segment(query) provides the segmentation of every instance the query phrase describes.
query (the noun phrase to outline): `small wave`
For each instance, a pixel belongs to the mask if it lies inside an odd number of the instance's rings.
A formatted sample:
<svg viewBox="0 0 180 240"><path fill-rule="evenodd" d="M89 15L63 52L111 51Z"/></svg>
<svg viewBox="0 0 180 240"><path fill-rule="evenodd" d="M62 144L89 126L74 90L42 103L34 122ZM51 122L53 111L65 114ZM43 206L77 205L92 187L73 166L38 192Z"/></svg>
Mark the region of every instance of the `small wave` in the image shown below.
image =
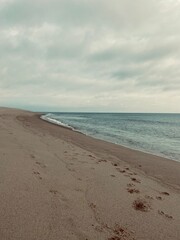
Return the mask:
<svg viewBox="0 0 180 240"><path fill-rule="evenodd" d="M69 124L65 124L58 120L52 118L52 114L50 118L50 114L46 114L48 115L43 115L40 117L41 119L54 124L64 127L68 128L74 131L76 131L73 127L68 125Z"/></svg>
<svg viewBox="0 0 180 240"><path fill-rule="evenodd" d="M64 115L63 118L61 115L61 118L65 119L66 121L66 119L69 120L85 120L88 118L82 117L78 116L80 117L68 116Z"/></svg>

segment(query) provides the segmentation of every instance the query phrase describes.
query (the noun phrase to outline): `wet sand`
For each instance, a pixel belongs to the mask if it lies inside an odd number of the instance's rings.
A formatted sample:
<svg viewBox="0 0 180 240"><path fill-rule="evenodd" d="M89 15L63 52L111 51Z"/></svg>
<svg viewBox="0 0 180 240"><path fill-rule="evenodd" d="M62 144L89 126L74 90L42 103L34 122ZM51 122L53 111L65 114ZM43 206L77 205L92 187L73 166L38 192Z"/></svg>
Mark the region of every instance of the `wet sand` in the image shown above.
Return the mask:
<svg viewBox="0 0 180 240"><path fill-rule="evenodd" d="M141 239L176 240L180 239L180 163L170 160L133 150L92 138L71 130L51 124L40 119L39 114L13 109L0 108L0 235L1 239L44 240L75 239L90 240L116 240Z"/></svg>

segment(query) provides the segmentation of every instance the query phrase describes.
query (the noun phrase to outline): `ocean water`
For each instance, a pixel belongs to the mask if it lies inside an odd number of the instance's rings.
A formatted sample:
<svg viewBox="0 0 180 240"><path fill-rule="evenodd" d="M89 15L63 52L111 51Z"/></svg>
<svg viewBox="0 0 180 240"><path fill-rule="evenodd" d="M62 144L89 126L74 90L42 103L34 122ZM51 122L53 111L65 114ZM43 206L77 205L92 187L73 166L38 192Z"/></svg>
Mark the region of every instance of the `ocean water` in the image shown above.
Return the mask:
<svg viewBox="0 0 180 240"><path fill-rule="evenodd" d="M151 153L155 155L162 156L171 159L175 160L180 161L180 114L159 114L125 113L46 113L48 114L42 115L42 119L49 121L56 124L65 126L71 128L72 130L79 131L87 135L100 139L141 151Z"/></svg>

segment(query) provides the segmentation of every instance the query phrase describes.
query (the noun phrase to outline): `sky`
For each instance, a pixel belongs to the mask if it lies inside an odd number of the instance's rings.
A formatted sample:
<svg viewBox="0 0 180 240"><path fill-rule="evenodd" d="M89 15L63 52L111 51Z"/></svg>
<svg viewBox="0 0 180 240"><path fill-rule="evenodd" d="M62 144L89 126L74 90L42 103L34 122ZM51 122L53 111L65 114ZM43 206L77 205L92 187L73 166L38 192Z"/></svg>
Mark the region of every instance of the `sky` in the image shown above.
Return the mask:
<svg viewBox="0 0 180 240"><path fill-rule="evenodd" d="M180 113L180 0L60 0L0 0L0 106L14 107L37 111L120 112L167 112Z"/></svg>

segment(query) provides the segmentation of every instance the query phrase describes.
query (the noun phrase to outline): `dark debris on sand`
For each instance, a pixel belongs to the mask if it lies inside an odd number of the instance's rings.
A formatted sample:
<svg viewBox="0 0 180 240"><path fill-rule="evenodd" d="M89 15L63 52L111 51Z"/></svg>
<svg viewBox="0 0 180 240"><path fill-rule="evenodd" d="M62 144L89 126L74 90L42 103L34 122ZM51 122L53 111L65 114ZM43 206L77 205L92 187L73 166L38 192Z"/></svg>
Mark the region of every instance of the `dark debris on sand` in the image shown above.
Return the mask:
<svg viewBox="0 0 180 240"><path fill-rule="evenodd" d="M134 209L139 211L146 212L150 210L150 206L148 202L147 202L143 199L138 199L133 202L133 207Z"/></svg>

